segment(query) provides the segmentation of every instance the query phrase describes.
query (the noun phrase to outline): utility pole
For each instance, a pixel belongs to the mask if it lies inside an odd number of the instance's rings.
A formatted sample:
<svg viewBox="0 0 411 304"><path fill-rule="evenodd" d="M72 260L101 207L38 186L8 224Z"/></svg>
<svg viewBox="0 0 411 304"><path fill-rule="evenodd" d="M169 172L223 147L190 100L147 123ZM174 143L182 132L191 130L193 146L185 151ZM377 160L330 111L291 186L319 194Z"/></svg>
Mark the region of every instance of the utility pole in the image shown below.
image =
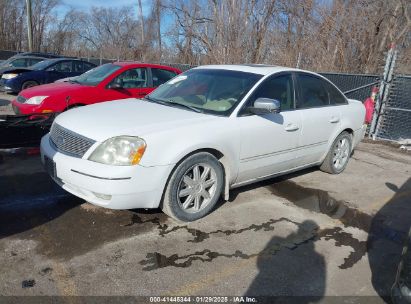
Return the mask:
<svg viewBox="0 0 411 304"><path fill-rule="evenodd" d="M157 0L155 6L156 4L156 9L157 25L158 47L159 45L159 60L161 63L162 53L162 47L161 30L161 23L160 8L161 4L160 0Z"/></svg>
<svg viewBox="0 0 411 304"><path fill-rule="evenodd" d="M32 13L31 4L31 0L26 0L27 17L27 21L28 39L28 47L30 52L34 51L33 50L33 44L32 25Z"/></svg>
<svg viewBox="0 0 411 304"><path fill-rule="evenodd" d="M144 27L144 22L143 15L142 4L141 0L138 0L139 12L140 23L141 31L141 42L142 48L141 46L142 59L144 62L145 55L144 57L145 48L145 44Z"/></svg>

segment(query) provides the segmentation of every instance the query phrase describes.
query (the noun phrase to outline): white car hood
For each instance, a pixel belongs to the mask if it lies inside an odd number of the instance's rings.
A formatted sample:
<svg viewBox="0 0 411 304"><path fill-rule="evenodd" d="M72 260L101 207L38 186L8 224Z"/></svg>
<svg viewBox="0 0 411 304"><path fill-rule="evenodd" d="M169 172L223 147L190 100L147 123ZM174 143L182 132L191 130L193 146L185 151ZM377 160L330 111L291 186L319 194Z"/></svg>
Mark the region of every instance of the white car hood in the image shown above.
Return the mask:
<svg viewBox="0 0 411 304"><path fill-rule="evenodd" d="M155 132L163 131L178 127L185 126L189 127L194 123L198 123L220 118L179 108L167 106L137 99L131 98L129 99L119 100L101 103L74 109L65 112L56 117L55 123L67 129L94 140L100 142L112 137L121 135L140 136L144 138L144 135Z"/></svg>

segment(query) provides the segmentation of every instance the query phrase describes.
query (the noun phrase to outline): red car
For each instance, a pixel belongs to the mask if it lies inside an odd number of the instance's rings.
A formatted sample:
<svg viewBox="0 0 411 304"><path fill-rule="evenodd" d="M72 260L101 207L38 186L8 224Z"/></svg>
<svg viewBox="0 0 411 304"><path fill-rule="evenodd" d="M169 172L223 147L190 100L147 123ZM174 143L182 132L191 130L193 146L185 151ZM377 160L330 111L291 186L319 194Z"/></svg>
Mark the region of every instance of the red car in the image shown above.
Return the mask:
<svg viewBox="0 0 411 304"><path fill-rule="evenodd" d="M66 82L55 83L37 86L21 91L17 98L12 101L12 105L16 114L27 114L40 113L61 112L74 107L92 104L106 101L129 98L142 98L163 83L182 72L178 69L166 66L150 64L123 62L116 62L114 63L104 64Z"/></svg>

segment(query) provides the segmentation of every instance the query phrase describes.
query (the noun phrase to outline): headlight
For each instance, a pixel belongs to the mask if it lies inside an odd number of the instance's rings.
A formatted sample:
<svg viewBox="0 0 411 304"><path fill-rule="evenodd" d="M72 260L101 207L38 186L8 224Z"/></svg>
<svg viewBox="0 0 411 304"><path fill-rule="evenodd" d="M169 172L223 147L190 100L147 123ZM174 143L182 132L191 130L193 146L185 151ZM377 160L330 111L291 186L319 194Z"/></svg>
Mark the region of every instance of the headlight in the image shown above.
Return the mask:
<svg viewBox="0 0 411 304"><path fill-rule="evenodd" d="M135 165L139 163L144 153L146 148L146 144L144 140L138 137L124 136L117 137L111 138L105 141L93 152L89 158L92 161L110 165L124 166Z"/></svg>
<svg viewBox="0 0 411 304"><path fill-rule="evenodd" d="M16 77L20 74L12 73L5 73L7 74L3 74L2 77L4 79L11 79Z"/></svg>
<svg viewBox="0 0 411 304"><path fill-rule="evenodd" d="M26 100L25 104L27 104L38 105L42 103L44 99L45 99L49 96L36 96L32 97Z"/></svg>

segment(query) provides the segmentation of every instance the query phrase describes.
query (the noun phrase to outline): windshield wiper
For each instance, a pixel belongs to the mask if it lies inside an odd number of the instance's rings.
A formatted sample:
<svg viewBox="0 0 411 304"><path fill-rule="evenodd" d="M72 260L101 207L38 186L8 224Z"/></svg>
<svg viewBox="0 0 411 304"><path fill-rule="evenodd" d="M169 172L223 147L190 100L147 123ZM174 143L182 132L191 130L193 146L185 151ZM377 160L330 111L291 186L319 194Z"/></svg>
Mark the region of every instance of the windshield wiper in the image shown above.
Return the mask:
<svg viewBox="0 0 411 304"><path fill-rule="evenodd" d="M147 95L142 99L145 99L149 101L159 103L163 105L168 105L168 102L164 101L160 99L153 98Z"/></svg>
<svg viewBox="0 0 411 304"><path fill-rule="evenodd" d="M147 95L143 98L150 101L156 102L163 105L172 106L174 105L186 108L190 110L194 111L198 113L202 113L204 112L200 109L195 107L180 103L173 101L175 100L170 100L153 98Z"/></svg>
<svg viewBox="0 0 411 304"><path fill-rule="evenodd" d="M202 113L204 112L200 109L196 107L191 106L184 104L176 102L172 100L170 100L170 104L179 106L187 108L198 113Z"/></svg>

